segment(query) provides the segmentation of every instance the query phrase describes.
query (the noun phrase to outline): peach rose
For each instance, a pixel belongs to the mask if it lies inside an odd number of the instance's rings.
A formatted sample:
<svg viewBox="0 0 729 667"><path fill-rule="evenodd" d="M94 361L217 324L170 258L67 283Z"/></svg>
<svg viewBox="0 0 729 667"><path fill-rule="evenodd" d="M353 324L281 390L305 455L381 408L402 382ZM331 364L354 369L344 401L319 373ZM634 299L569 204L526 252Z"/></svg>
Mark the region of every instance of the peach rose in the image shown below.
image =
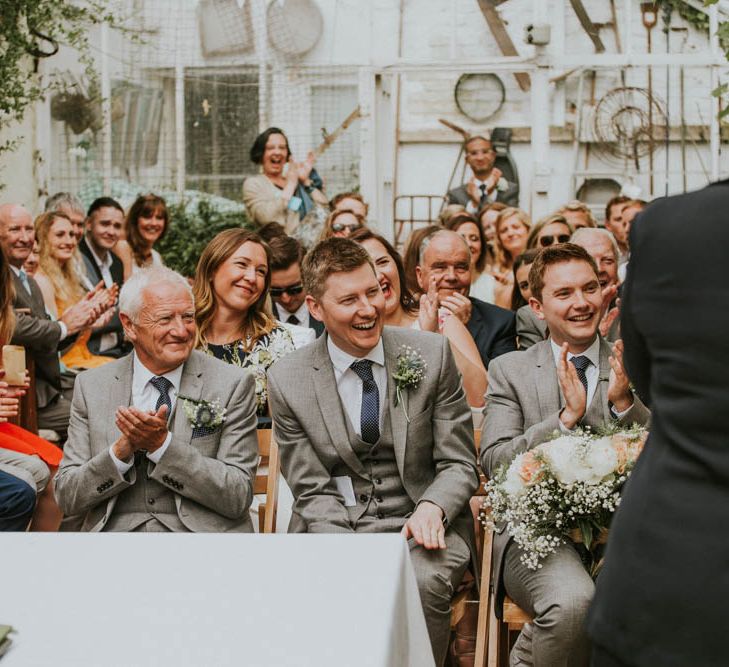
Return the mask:
<svg viewBox="0 0 729 667"><path fill-rule="evenodd" d="M533 452L530 451L525 453L522 458L519 473L520 478L524 481L525 484L531 484L536 483L541 476L541 462L535 457Z"/></svg>

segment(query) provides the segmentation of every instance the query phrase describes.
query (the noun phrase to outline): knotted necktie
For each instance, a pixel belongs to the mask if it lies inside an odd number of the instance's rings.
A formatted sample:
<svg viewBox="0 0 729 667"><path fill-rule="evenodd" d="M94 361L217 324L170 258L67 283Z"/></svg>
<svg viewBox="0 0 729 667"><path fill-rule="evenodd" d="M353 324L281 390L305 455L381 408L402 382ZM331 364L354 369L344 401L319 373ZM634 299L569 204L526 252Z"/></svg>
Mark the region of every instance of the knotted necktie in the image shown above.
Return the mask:
<svg viewBox="0 0 729 667"><path fill-rule="evenodd" d="M371 366L373 361L367 360L363 360L352 363L351 368L358 376L362 380L363 386L360 421L361 429L361 436L364 441L370 444L374 444L378 441L380 436L379 427L379 391L374 379Z"/></svg>
<svg viewBox="0 0 729 667"><path fill-rule="evenodd" d="M293 314L288 317L287 322L289 324L296 325L300 325L300 320Z"/></svg>
<svg viewBox="0 0 729 667"><path fill-rule="evenodd" d="M167 412L167 417L169 418L172 408L172 403L169 391L173 386L172 382L163 376L155 376L149 381L159 392L159 396L155 406L155 411L158 411L162 405L166 405L168 409Z"/></svg>
<svg viewBox="0 0 729 667"><path fill-rule="evenodd" d="M18 275L19 278L22 284L28 293L31 294L31 290L27 274L24 269L20 269Z"/></svg>
<svg viewBox="0 0 729 667"><path fill-rule="evenodd" d="M587 395L588 387L588 383L586 374L586 370L592 362L591 362L589 358L583 355L578 356L573 356L570 360L576 369L577 375L581 382Z"/></svg>
<svg viewBox="0 0 729 667"><path fill-rule="evenodd" d="M481 195L479 203L479 208L483 206L488 200L488 195L486 191L486 184L482 182L479 186L480 192L481 190Z"/></svg>

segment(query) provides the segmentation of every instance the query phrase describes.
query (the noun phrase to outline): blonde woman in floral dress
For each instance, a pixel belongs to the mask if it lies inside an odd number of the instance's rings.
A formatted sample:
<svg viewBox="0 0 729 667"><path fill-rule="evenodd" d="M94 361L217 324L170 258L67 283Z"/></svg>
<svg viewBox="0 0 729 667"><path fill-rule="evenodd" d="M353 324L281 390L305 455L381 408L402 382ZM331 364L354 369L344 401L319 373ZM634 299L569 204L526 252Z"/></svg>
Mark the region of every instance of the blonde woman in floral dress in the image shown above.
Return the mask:
<svg viewBox="0 0 729 667"><path fill-rule="evenodd" d="M270 249L256 233L242 229L229 229L218 234L203 251L197 266L194 289L199 348L221 360L250 370L255 375L259 422L259 427L267 423L268 406L266 373L269 367L284 355L294 350L294 343L288 330L276 321L268 310L267 299L270 282Z"/></svg>

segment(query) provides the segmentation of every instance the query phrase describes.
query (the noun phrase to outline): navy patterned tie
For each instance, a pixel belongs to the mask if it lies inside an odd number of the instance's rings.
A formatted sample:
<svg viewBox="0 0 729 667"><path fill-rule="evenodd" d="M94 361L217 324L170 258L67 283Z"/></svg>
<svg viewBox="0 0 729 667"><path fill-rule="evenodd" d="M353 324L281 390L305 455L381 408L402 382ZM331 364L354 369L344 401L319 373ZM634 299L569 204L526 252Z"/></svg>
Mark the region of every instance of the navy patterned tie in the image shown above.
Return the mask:
<svg viewBox="0 0 729 667"><path fill-rule="evenodd" d="M367 360L363 360L352 363L351 368L359 377L362 381L363 387L360 422L361 428L361 436L364 441L370 444L374 444L378 441L380 436L379 427L379 391L374 379L371 367L373 361Z"/></svg>
<svg viewBox="0 0 729 667"><path fill-rule="evenodd" d="M578 356L573 356L570 361L576 369L577 375L584 387L586 395L588 391L588 383L586 374L586 370L590 365L592 363L589 358L583 355Z"/></svg>
<svg viewBox="0 0 729 667"><path fill-rule="evenodd" d="M161 376L155 376L150 380L150 384L158 390L160 394L155 406L155 411L158 411L162 405L166 405L168 409L167 412L168 419L172 410L172 405L171 398L169 394L169 391L173 386L172 382L166 378Z"/></svg>

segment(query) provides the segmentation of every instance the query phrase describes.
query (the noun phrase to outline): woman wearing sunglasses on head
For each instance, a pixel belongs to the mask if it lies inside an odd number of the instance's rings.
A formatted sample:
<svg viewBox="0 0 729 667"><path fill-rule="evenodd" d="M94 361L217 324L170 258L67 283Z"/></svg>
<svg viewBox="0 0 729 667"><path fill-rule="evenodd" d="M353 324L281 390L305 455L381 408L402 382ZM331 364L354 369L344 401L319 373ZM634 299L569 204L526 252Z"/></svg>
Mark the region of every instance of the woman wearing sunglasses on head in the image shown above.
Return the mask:
<svg viewBox="0 0 729 667"><path fill-rule="evenodd" d="M539 221L531 230L527 239L527 249L535 248L542 249L556 244L569 242L573 229L564 216L557 214L553 214Z"/></svg>
<svg viewBox="0 0 729 667"><path fill-rule="evenodd" d="M347 238L354 232L366 226L365 218L347 209L343 210L336 210L329 215L325 223L319 241L325 240L331 237L342 237Z"/></svg>
<svg viewBox="0 0 729 667"><path fill-rule="evenodd" d="M294 343L289 332L273 318L269 310L267 299L270 282L270 249L256 233L242 229L228 229L218 234L203 251L198 264L193 288L198 332L197 346L218 359L250 370L255 376L259 421L259 426L268 422L267 387L266 371L277 360L294 349Z"/></svg>

